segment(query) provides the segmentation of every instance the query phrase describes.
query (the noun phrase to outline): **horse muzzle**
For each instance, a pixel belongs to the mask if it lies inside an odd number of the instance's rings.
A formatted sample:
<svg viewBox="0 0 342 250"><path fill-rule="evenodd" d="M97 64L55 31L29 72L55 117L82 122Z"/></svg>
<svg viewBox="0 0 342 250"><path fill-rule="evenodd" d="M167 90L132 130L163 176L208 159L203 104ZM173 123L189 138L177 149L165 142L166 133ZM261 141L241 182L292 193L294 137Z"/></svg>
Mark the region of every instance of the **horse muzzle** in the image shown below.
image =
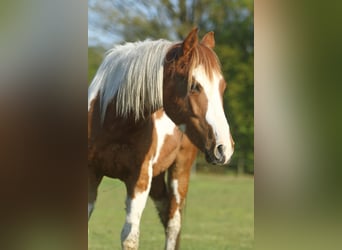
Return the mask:
<svg viewBox="0 0 342 250"><path fill-rule="evenodd" d="M209 163L216 165L222 165L228 163L231 157L231 155L230 155L228 160L226 153L226 147L222 144L218 144L220 145L216 145L213 150L208 151L208 149L205 153L206 161Z"/></svg>

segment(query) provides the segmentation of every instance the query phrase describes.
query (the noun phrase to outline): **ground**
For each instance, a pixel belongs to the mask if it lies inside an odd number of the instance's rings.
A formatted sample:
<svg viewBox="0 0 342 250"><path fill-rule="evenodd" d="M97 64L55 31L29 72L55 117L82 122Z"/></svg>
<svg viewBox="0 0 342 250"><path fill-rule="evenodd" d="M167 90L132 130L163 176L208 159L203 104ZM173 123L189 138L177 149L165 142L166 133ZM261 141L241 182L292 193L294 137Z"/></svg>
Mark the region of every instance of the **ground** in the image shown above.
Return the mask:
<svg viewBox="0 0 342 250"><path fill-rule="evenodd" d="M182 233L181 250L202 250L215 249L242 250L253 249L254 243L254 179L248 176L240 177L229 175L218 175L198 174L192 175L184 216L182 228ZM89 223L89 237L88 246L89 250L95 250L120 249L120 233L124 222L125 214L124 208L125 192L125 187L120 181L105 178L100 186L98 200L95 210ZM155 209L151 200L149 199L142 218L140 237L140 250L159 250L164 248L164 233Z"/></svg>

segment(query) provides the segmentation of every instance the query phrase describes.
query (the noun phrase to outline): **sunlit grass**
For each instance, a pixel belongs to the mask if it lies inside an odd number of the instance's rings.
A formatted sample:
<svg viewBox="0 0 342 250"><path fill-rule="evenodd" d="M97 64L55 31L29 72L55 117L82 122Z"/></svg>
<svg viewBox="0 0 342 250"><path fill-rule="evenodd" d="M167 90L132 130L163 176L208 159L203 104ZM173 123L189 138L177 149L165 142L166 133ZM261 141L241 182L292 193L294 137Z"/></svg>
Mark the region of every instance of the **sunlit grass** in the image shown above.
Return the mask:
<svg viewBox="0 0 342 250"><path fill-rule="evenodd" d="M253 249L254 235L254 179L251 177L239 177L223 175L210 175L196 174L192 176L183 220L182 233L181 249L185 250L230 249L234 250ZM89 223L89 249L93 250L108 249L120 249L120 233L124 222L125 214L124 208L125 190L124 184L118 181L105 178L102 183L99 190L99 195L95 210ZM149 199L142 218L140 237L140 249L153 250L159 250L164 248L164 233L155 209L151 200Z"/></svg>

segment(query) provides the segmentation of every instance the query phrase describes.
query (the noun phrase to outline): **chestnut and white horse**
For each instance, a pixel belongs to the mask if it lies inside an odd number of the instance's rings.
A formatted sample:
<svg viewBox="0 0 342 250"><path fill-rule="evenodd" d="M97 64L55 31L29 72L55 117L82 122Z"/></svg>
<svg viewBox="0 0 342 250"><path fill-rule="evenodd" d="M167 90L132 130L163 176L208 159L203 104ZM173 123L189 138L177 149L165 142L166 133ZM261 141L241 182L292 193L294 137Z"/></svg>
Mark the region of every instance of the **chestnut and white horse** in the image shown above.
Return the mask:
<svg viewBox="0 0 342 250"><path fill-rule="evenodd" d="M153 199L166 233L165 249L178 249L181 224L181 211L188 189L190 170L197 153L197 148L204 152L209 163L216 164L227 164L234 152L234 144L223 108L223 95L226 85L222 75L218 58L212 50L215 44L213 32L208 33L199 42L197 29L193 29L183 42L171 42L163 40L132 43L114 47L107 54L88 90L88 220L93 210L99 185L103 176L119 179L125 183L127 192L126 207L126 219L121 234L122 249L138 249L140 221L148 196Z"/></svg>

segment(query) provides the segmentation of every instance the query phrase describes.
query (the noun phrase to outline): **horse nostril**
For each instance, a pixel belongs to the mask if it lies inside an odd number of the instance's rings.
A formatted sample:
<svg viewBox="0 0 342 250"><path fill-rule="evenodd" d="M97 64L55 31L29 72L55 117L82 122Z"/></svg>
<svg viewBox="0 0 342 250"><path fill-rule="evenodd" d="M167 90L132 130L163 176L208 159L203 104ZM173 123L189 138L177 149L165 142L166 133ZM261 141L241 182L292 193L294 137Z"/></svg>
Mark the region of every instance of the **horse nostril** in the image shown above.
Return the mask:
<svg viewBox="0 0 342 250"><path fill-rule="evenodd" d="M219 153L220 153L222 156L224 151L223 148L224 146L223 145L219 145L218 148Z"/></svg>
<svg viewBox="0 0 342 250"><path fill-rule="evenodd" d="M222 159L224 156L224 145L220 144L221 145L218 145L215 149L214 153L216 158L218 159Z"/></svg>

